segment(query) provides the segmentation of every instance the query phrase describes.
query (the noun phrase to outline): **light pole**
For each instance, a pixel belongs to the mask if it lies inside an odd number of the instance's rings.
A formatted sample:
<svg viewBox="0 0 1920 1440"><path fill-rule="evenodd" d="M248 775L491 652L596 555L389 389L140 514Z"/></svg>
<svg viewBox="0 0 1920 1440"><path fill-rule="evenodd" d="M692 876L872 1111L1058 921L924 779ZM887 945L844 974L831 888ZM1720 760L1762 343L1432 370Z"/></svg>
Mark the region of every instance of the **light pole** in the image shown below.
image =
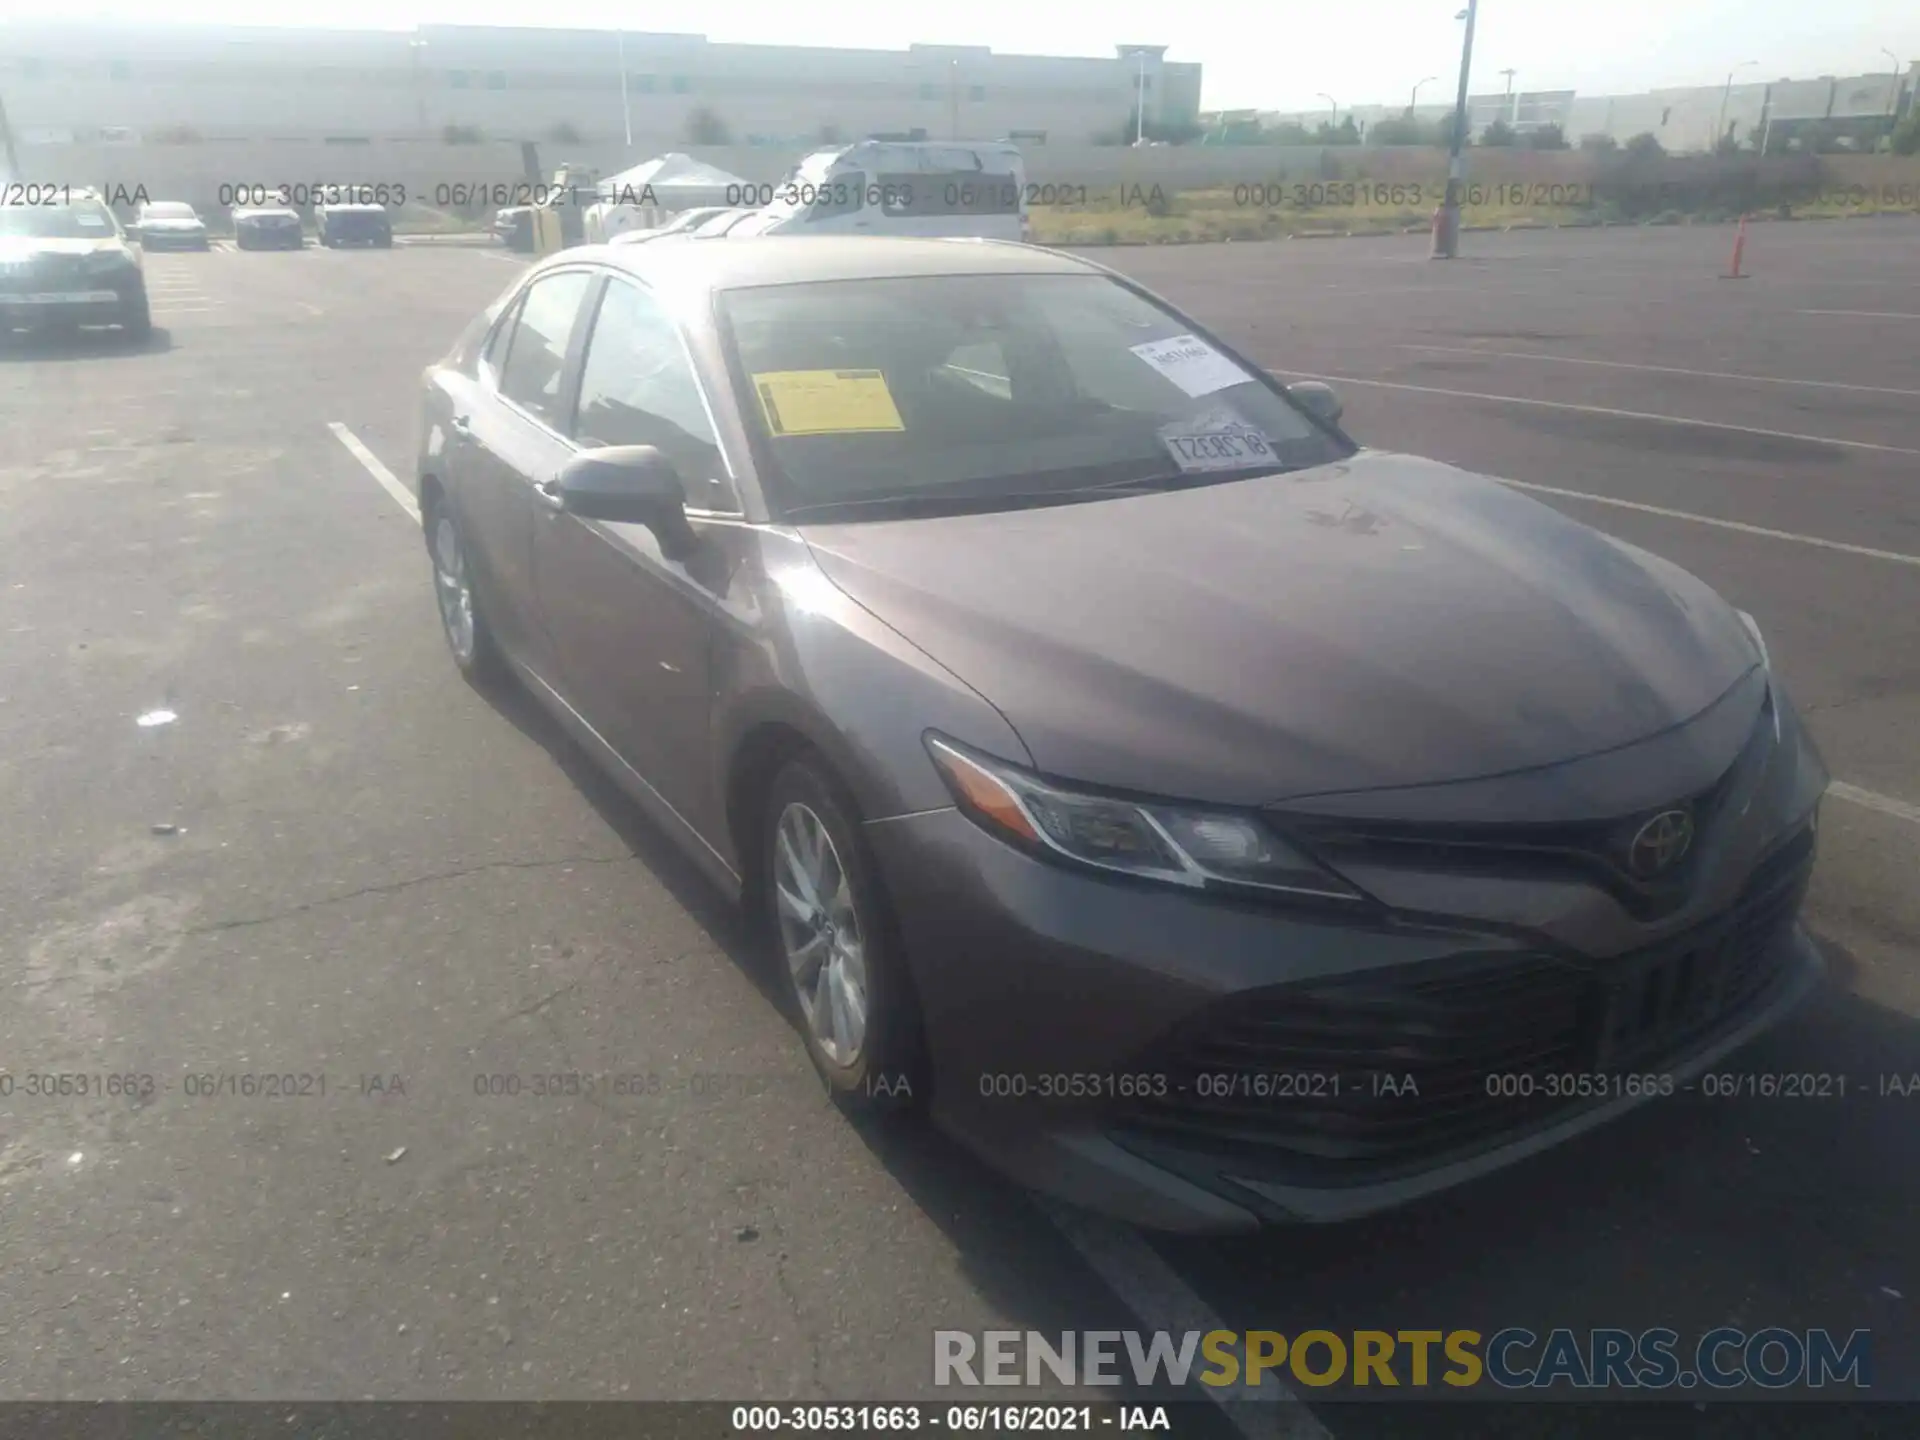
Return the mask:
<svg viewBox="0 0 1920 1440"><path fill-rule="evenodd" d="M4 145L5 165L4 171L0 171L0 177L11 181L18 176L18 164L13 135L5 110L3 98L0 98L0 144Z"/></svg>
<svg viewBox="0 0 1920 1440"><path fill-rule="evenodd" d="M624 47L624 29L617 31L618 60L620 75L620 88L624 127L625 145L630 153L633 142L629 97L628 70Z"/></svg>
<svg viewBox="0 0 1920 1440"><path fill-rule="evenodd" d="M1436 76L1430 76L1422 79L1413 86L1408 109L1408 118L1412 118L1417 108L1418 91L1423 86L1440 78Z"/></svg>
<svg viewBox="0 0 1920 1440"><path fill-rule="evenodd" d="M1514 100L1513 81L1517 71L1511 67L1500 72L1507 79L1506 96L1508 112L1508 122L1510 126L1517 124L1517 111Z"/></svg>
<svg viewBox="0 0 1920 1440"><path fill-rule="evenodd" d="M408 40L411 64L411 77L414 94L418 127L423 137L427 134L429 130L420 64L420 53L428 45L424 39L415 37Z"/></svg>
<svg viewBox="0 0 1920 1440"><path fill-rule="evenodd" d="M1467 105L1478 0L1468 0L1468 6L1454 17L1465 21L1463 44L1450 148L1448 176L1441 210L1436 217L1431 259L1451 259L1457 257L1460 220L1460 188L1462 176L1462 147L1467 126Z"/></svg>
<svg viewBox="0 0 1920 1440"><path fill-rule="evenodd" d="M1145 51L1136 51L1137 69L1136 108L1136 149L1144 143L1145 75Z"/></svg>
<svg viewBox="0 0 1920 1440"><path fill-rule="evenodd" d="M1898 55L1882 46L1881 52L1894 62L1888 110L1889 117L1895 116L1897 112L1904 66Z"/></svg>
<svg viewBox="0 0 1920 1440"><path fill-rule="evenodd" d="M950 58L950 139L959 140L959 101L958 62L957 58Z"/></svg>
<svg viewBox="0 0 1920 1440"><path fill-rule="evenodd" d="M1338 110L1337 103L1333 97L1323 92L1316 92L1318 98L1324 99L1329 103L1330 109L1329 132L1337 127L1338 117Z"/></svg>
<svg viewBox="0 0 1920 1440"><path fill-rule="evenodd" d="M1735 74L1741 69L1757 65L1756 61L1742 62L1728 73L1723 92L1712 149L1716 153L1726 134L1726 113L1730 97L1731 88Z"/></svg>

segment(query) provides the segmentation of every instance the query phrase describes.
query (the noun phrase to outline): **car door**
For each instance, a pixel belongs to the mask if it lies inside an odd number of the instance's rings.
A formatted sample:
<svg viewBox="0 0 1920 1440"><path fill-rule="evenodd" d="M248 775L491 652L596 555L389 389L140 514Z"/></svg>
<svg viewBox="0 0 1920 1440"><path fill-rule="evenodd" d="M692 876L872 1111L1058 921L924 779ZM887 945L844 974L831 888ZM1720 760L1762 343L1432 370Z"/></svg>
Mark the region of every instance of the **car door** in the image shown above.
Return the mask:
<svg viewBox="0 0 1920 1440"><path fill-rule="evenodd" d="M573 450L563 434L569 408L568 363L581 337L580 316L595 279L592 271L575 268L536 278L498 329L481 360L470 407L455 406L449 422L453 437L458 505L480 573L480 597L498 638L526 662L542 669L548 647L535 621L531 552L535 503L531 487L554 476Z"/></svg>
<svg viewBox="0 0 1920 1440"><path fill-rule="evenodd" d="M534 523L534 578L539 608L570 695L593 727L670 807L698 828L711 813L710 754L711 653L728 571L711 543L681 561L665 556L655 535L645 526L585 520L561 511L548 498ZM675 320L652 294L624 277L609 278L586 341L571 433L581 450L614 445L655 445L675 464L689 497L689 514L697 533L709 519L734 512L733 490L708 404Z"/></svg>

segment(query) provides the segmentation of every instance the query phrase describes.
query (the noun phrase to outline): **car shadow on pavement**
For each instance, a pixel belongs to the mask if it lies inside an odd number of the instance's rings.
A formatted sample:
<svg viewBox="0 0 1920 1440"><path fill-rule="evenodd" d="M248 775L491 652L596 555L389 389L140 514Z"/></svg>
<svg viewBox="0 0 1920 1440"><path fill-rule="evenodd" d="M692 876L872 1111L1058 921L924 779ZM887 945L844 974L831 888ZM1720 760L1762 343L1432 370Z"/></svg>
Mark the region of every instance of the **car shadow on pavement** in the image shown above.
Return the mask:
<svg viewBox="0 0 1920 1440"><path fill-rule="evenodd" d="M1814 996L1781 1026L1714 1065L1714 1096L1703 1081L1541 1155L1462 1187L1369 1219L1217 1240L1163 1239L1156 1246L1209 1299L1230 1328L1331 1329L1471 1328L1487 1335L1513 1325L1533 1331L1669 1327L1682 1336L1679 1354L1715 1327L1825 1329L1842 1341L1856 1328L1871 1332L1872 1390L1831 1391L1831 1399L1920 1399L1920 1333L1912 1303L1920 1276L1920 1157L1910 1140L1920 1116L1920 1094L1882 1093L1883 1079L1920 1073L1920 1022L1856 991L1857 963L1843 945L1816 935L1831 972ZM1751 1389L1711 1393L1714 1401L1780 1398ZM1775 1095L1744 1094L1746 1078L1774 1077ZM1335 1424L1342 1438L1388 1432ZM1699 1399L1699 1393L1641 1395L1641 1399ZM1570 1398L1563 1384L1537 1398ZM1487 1398L1483 1386L1458 1398ZM1784 1077L1803 1077L1784 1094Z"/></svg>
<svg viewBox="0 0 1920 1440"><path fill-rule="evenodd" d="M1697 1090L1656 1101L1573 1141L1465 1186L1371 1219L1221 1238L1147 1237L1229 1329L1303 1329L1524 1328L1672 1327L1690 1342L1717 1325L1873 1332L1875 1396L1920 1396L1920 1368L1895 1356L1920 1354L1909 1302L1920 1284L1920 1241L1909 1220L1920 1208L1920 1157L1906 1140L1920 1116L1920 1098L1878 1094L1880 1077L1920 1073L1920 1024L1856 992L1858 961L1838 942L1820 937L1830 976L1784 1025L1715 1065L1715 1076L1847 1075L1845 1097L1707 1096ZM1043 1331L1142 1328L1166 1317L1135 1317L1087 1270L1032 1197L931 1127L905 1117L851 1117L849 1123L918 1209L939 1228L1002 1327ZM769 950L753 928L522 688L508 686L488 698L509 721L546 750L615 833L776 1009L788 1013ZM1378 1435L1396 1406L1340 1406L1371 1417L1353 1434Z"/></svg>
<svg viewBox="0 0 1920 1440"><path fill-rule="evenodd" d="M1025 1190L994 1172L955 1142L914 1115L848 1116L849 1125L900 1185L910 1201L943 1232L974 1286L1005 1327L1056 1333L1066 1329L1123 1329L1132 1324L1120 1302L1091 1277ZM487 689L485 699L524 735L543 747L600 817L795 1031L790 1043L803 1046L778 975L771 946L737 906L733 906L519 684L509 683ZM1103 1392L1101 1400L1130 1400L1131 1391ZM933 1338L929 1333L926 1350L931 1375Z"/></svg>
<svg viewBox="0 0 1920 1440"><path fill-rule="evenodd" d="M117 330L87 328L65 331L0 331L0 361L62 362L88 360L115 355L142 355L164 353L173 348L171 335L165 328L155 327L146 337L134 339Z"/></svg>

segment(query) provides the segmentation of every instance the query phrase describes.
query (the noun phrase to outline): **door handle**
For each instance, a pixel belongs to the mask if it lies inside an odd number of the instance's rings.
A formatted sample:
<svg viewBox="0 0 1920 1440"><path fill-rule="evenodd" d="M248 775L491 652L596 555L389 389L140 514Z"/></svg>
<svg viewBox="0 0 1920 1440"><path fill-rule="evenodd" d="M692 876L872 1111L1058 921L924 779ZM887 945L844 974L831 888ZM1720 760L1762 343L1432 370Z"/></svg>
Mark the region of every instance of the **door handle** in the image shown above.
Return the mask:
<svg viewBox="0 0 1920 1440"><path fill-rule="evenodd" d="M455 433L461 436L470 438L473 432L471 419L463 415L454 415L449 422L449 428Z"/></svg>
<svg viewBox="0 0 1920 1440"><path fill-rule="evenodd" d="M542 502L551 513L558 514L564 509L564 499L557 479L549 479L534 484L533 491L536 498Z"/></svg>

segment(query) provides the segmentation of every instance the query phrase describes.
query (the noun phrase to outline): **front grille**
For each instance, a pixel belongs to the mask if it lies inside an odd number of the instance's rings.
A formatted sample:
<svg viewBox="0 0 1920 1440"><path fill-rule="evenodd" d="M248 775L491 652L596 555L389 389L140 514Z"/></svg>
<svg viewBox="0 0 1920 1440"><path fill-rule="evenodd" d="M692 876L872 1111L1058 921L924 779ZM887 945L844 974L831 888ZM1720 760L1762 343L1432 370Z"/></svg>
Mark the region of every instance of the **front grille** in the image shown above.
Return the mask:
<svg viewBox="0 0 1920 1440"><path fill-rule="evenodd" d="M1728 913L1656 948L1600 962L1539 954L1466 956L1350 979L1281 987L1231 997L1129 1068L1170 1077L1166 1094L1125 1100L1110 1115L1117 1139L1149 1149L1168 1145L1230 1161L1235 1173L1307 1183L1356 1183L1419 1170L1624 1092L1620 1089L1549 1090L1543 1077L1648 1074L1759 999L1777 978L1777 941L1793 922L1810 872L1813 836L1807 830L1758 868Z"/></svg>
<svg viewBox="0 0 1920 1440"><path fill-rule="evenodd" d="M1302 840L1337 869L1344 865L1410 866L1463 874L1495 874L1510 878L1577 877L1599 885L1640 921L1650 921L1672 913L1685 903L1696 875L1696 864L1729 797L1745 774L1763 761L1773 736L1773 703L1770 691L1764 698L1753 730L1739 755L1711 786L1656 809L1594 821L1567 823L1403 823L1276 811L1276 818L1290 836ZM1627 864L1632 838L1646 821L1666 809L1685 809L1697 830L1688 856L1668 873L1650 879L1634 875Z"/></svg>

